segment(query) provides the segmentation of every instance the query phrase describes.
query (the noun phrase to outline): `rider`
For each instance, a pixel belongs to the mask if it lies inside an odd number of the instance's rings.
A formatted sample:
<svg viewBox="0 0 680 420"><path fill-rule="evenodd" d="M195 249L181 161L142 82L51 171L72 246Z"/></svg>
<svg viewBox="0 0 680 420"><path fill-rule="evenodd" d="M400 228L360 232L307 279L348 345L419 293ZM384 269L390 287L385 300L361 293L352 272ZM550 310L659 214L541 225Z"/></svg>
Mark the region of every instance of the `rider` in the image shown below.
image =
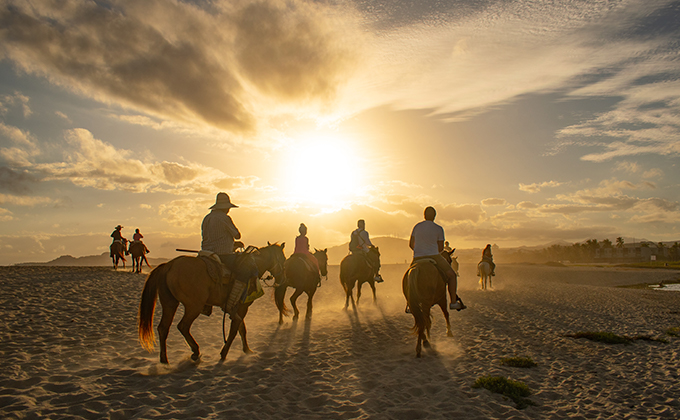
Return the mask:
<svg viewBox="0 0 680 420"><path fill-rule="evenodd" d="M215 204L209 208L213 210L203 219L201 228L202 232L202 238L201 249L207 251L213 252L217 254L224 265L233 271L236 256L234 253L234 240L240 239L241 235L239 231L228 214L229 210L238 206L231 203L230 198L226 193L220 191L217 195ZM246 288L246 283L241 279L233 275L233 285L227 301L226 310L234 320L237 315L238 303Z"/></svg>
<svg viewBox="0 0 680 420"><path fill-rule="evenodd" d="M446 274L450 301L449 309L461 310L466 308L456 291L457 287L457 275L451 266L441 254L444 247L444 231L442 227L433 222L437 213L433 207L427 207L424 211L424 216L425 220L415 225L412 231L408 246L414 251L414 261L426 258L434 260L439 270Z"/></svg>
<svg viewBox="0 0 680 420"><path fill-rule="evenodd" d="M453 250L450 246L449 242L445 240L443 250L449 252L451 252Z"/></svg>
<svg viewBox="0 0 680 420"><path fill-rule="evenodd" d="M318 261L310 251L309 248L309 240L306 235L307 233L307 228L305 224L301 223L299 227L299 231L300 235L295 238L295 245L294 254L300 255L307 260L310 264L315 270L314 272L317 280L317 284L319 287L321 283L320 280L321 280L319 266Z"/></svg>
<svg viewBox="0 0 680 420"><path fill-rule="evenodd" d="M133 236L133 241L141 243L144 247L145 251L145 253L149 253L150 252L149 250L143 242L142 243L143 236L140 232L139 228L137 228L136 230L135 228L135 233Z"/></svg>
<svg viewBox="0 0 680 420"><path fill-rule="evenodd" d="M111 235L110 235L113 239L113 241L110 247L110 257L113 257L113 244L117 241L124 245L127 241L127 239L123 237L121 231L123 227L124 226L118 225L117 225Z"/></svg>
<svg viewBox="0 0 680 420"><path fill-rule="evenodd" d="M369 234L365 229L365 221L361 218L357 223L357 229L352 232L350 236L349 249L350 253L360 255L365 258L366 261L375 273L374 280L379 283L384 281L379 273L379 266L377 267L368 257L369 247L373 246L369 238Z"/></svg>
<svg viewBox="0 0 680 420"><path fill-rule="evenodd" d="M482 253L482 262L488 262L491 267L491 276L495 276L495 269L496 265L493 261L492 249L490 244L487 244ZM479 269L479 264L478 266L478 270L477 274L478 278L480 276Z"/></svg>

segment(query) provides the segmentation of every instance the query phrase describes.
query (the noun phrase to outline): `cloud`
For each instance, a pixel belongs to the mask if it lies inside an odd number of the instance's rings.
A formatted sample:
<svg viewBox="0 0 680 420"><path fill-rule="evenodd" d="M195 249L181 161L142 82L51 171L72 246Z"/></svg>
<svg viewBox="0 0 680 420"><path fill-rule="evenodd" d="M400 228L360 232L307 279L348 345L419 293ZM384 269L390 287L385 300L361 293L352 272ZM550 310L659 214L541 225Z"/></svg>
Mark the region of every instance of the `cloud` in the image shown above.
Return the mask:
<svg viewBox="0 0 680 420"><path fill-rule="evenodd" d="M18 195L23 195L31 192L29 185L36 183L36 178L28 172L21 170L17 170L4 166L0 166L0 192L9 192Z"/></svg>
<svg viewBox="0 0 680 420"><path fill-rule="evenodd" d="M625 161L621 161L616 164L615 169L616 171L620 171L628 173L636 173L640 171L641 169L640 165L638 163L634 162Z"/></svg>
<svg viewBox="0 0 680 420"><path fill-rule="evenodd" d="M662 170L658 168L654 168L643 172L642 177L647 179L656 178L662 178L664 174Z"/></svg>
<svg viewBox="0 0 680 420"><path fill-rule="evenodd" d="M507 204L507 202L505 199L495 198L488 198L481 201L482 205L487 206L502 206Z"/></svg>
<svg viewBox="0 0 680 420"><path fill-rule="evenodd" d="M30 165L30 160L39 153L39 149L36 143L36 139L29 133L22 130L16 127L7 125L0 121L0 138L7 140L2 143L10 147L0 147L0 158L5 161L8 165L18 167L26 166Z"/></svg>
<svg viewBox="0 0 680 420"><path fill-rule="evenodd" d="M24 95L19 92L16 92L12 95L0 95L0 114L5 114L10 111L8 109L17 105L21 106L22 111L24 118L28 118L33 113L29 105L30 98Z"/></svg>
<svg viewBox="0 0 680 420"><path fill-rule="evenodd" d="M559 182L553 181L545 181L547 182L527 184L519 183L519 190L531 193L536 193L540 191L544 188L552 188L557 187L564 184Z"/></svg>
<svg viewBox="0 0 680 420"><path fill-rule="evenodd" d="M61 118L65 120L66 122L71 123L72 123L72 120L64 113L59 111L55 111L55 115L56 115Z"/></svg>
<svg viewBox="0 0 680 420"><path fill-rule="evenodd" d="M46 181L65 180L81 187L89 187L104 190L120 190L134 192L157 192L161 191L183 195L196 193L201 194L213 194L215 190L224 189L236 190L240 188L252 188L259 178L252 176L229 176L218 170L195 163L162 162L145 162L134 158L131 151L116 148L110 144L95 138L87 129L73 129L65 132L66 146L63 151L64 157L62 161L47 163L32 163L28 158L39 153L37 149L20 160L15 159L12 163L25 168L22 177ZM7 179L7 185L16 185L10 181L19 181L19 171L9 168L0 172L0 181ZM24 132L15 131L19 139L30 139ZM4 126L0 123L0 135Z"/></svg>
<svg viewBox="0 0 680 420"><path fill-rule="evenodd" d="M2 208L0 208L0 222L3 222L15 220L14 219L13 215L12 217L12 212L6 209Z"/></svg>
<svg viewBox="0 0 680 420"><path fill-rule="evenodd" d="M195 4L163 0L109 2L105 4L72 0L59 3L43 2L28 3L8 0L0 8L0 38L4 55L26 72L44 76L53 83L105 103L115 103L163 118L191 124L201 122L223 129L241 133L251 132L257 126L256 115L261 109L253 104L258 95L271 102L297 104L329 100L351 69L359 46L353 39L358 32L347 30L348 19L331 6L300 1L216 2L203 9Z"/></svg>
<svg viewBox="0 0 680 420"><path fill-rule="evenodd" d="M540 207L540 205L532 202L527 201L523 201L517 204L517 206L518 209L535 209Z"/></svg>
<svg viewBox="0 0 680 420"><path fill-rule="evenodd" d="M52 199L47 197L36 197L20 196L8 194L0 194L0 205L7 205L7 204L19 206L26 206L31 207L36 205L53 203L56 202Z"/></svg>

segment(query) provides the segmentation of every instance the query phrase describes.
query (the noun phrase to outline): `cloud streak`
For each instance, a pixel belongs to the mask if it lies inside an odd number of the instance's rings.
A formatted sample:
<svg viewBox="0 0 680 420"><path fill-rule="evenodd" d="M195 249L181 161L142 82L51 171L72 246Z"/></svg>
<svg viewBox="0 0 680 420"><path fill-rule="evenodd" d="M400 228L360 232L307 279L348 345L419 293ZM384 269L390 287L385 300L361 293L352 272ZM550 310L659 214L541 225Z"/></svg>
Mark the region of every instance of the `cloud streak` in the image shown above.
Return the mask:
<svg viewBox="0 0 680 420"><path fill-rule="evenodd" d="M114 103L165 118L191 124L200 122L238 133L252 132L257 124L255 97L261 96L267 100L295 104L329 100L354 62L353 42L345 29L346 23L329 6L315 5L300 1L216 2L209 13L195 5L176 1L112 1L105 4L73 0L57 3L46 1L27 2L7 0L0 3L0 33L1 55L12 60L24 71L44 76L54 83L105 103Z"/></svg>

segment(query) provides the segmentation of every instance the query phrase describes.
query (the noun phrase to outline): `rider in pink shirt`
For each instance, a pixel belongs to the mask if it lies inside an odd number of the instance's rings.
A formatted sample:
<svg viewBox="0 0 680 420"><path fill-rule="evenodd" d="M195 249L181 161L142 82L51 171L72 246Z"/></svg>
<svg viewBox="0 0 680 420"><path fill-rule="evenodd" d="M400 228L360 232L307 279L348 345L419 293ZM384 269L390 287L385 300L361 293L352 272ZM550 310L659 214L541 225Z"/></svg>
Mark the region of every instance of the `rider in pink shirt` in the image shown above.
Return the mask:
<svg viewBox="0 0 680 420"><path fill-rule="evenodd" d="M320 280L320 275L318 261L310 251L309 248L309 240L306 235L307 233L307 227L302 222L299 227L299 231L300 235L295 238L295 247L294 254L298 254L302 256L307 259L316 270L319 275L319 282Z"/></svg>

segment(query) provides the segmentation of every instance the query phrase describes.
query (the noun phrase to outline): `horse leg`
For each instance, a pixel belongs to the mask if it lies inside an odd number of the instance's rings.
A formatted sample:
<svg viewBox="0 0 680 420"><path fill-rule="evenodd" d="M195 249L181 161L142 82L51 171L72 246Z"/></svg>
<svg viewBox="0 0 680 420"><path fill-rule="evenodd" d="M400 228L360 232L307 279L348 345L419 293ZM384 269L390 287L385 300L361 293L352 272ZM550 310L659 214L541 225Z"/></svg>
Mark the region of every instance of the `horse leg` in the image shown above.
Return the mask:
<svg viewBox="0 0 680 420"><path fill-rule="evenodd" d="M316 289L315 289L310 293L309 291L307 294L308 298L307 305L306 319L310 319L312 316L313 297L316 291Z"/></svg>
<svg viewBox="0 0 680 420"><path fill-rule="evenodd" d="M167 353L167 339L171 325L179 303L168 291L161 288L159 291L159 297L162 308L162 316L157 328L159 336L160 348L160 362L164 364L168 364Z"/></svg>
<svg viewBox="0 0 680 420"><path fill-rule="evenodd" d="M296 302L297 298L301 295L303 291L300 289L295 289L295 291L291 297L290 296L290 301L292 306L294 310L294 314L293 321L297 321L299 317L299 311L297 307Z"/></svg>
<svg viewBox="0 0 680 420"><path fill-rule="evenodd" d="M243 311L242 315L240 312L239 316L240 315L242 320L239 329L239 334L241 338L243 347L243 352L247 354L252 354L254 353L248 346L246 334L247 334L246 327L244 319L248 309L248 307L246 307L245 311Z"/></svg>
<svg viewBox="0 0 680 420"><path fill-rule="evenodd" d="M371 281L369 284L372 290L373 298L373 303L376 303L377 299L376 294L375 282Z"/></svg>
<svg viewBox="0 0 680 420"><path fill-rule="evenodd" d="M358 306L361 295L361 292L363 284L363 282L357 281L357 296L356 303Z"/></svg>
<svg viewBox="0 0 680 420"><path fill-rule="evenodd" d="M199 359L200 355L199 347L197 343L190 333L190 329L193 322L200 314L203 307L203 305L187 306L185 303L185 313L177 327L185 339L185 340L192 350L192 354L191 358L195 361Z"/></svg>
<svg viewBox="0 0 680 420"><path fill-rule="evenodd" d="M241 315L245 316L245 312L242 311L241 307L239 307L238 312L239 316L234 318L231 322L229 334L225 343L220 353L221 357L221 360L225 360L227 356L229 350L234 340L237 333L239 333L243 324L243 318ZM245 335L245 326L243 326L244 330L243 330Z"/></svg>
<svg viewBox="0 0 680 420"><path fill-rule="evenodd" d="M439 305L442 311L445 318L446 324L447 336L452 337L453 337L452 330L451 332L450 318L445 299L444 301L439 303Z"/></svg>

